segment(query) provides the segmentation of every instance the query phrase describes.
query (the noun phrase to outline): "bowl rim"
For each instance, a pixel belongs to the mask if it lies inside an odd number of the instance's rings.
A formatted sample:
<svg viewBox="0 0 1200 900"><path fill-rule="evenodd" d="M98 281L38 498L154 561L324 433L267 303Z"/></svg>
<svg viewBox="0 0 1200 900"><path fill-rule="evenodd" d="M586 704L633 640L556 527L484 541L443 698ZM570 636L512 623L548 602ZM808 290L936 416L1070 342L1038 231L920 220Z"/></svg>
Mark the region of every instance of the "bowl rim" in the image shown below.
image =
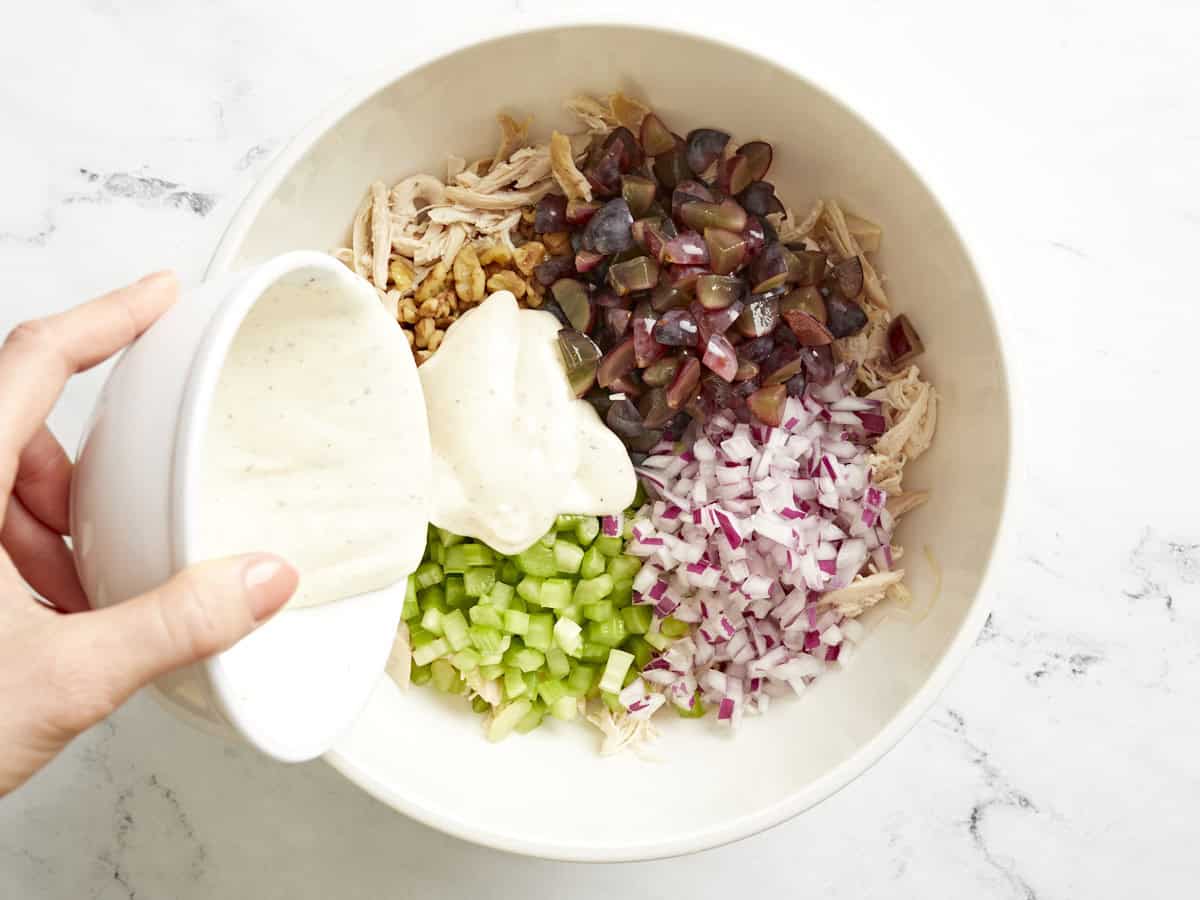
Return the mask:
<svg viewBox="0 0 1200 900"><path fill-rule="evenodd" d="M528 22L518 20L506 27L489 26L480 35L460 33L403 61L367 73L320 112L276 154L234 213L214 249L205 278L227 272L259 213L303 156L340 121L396 81L460 53L517 37L568 29L622 29L689 38L741 54L796 80L837 106L886 146L924 189L949 226L980 289L986 316L999 350L997 378L1005 397L1006 446L1002 476L1004 485L995 532L987 551L979 583L962 623L938 663L910 700L869 740L842 762L802 789L758 810L707 828L658 841L595 846L517 838L495 830L478 827L403 796L335 748L322 758L349 780L394 809L430 827L466 841L515 854L568 862L632 862L668 858L710 849L745 839L789 820L835 794L877 762L899 742L933 706L974 645L990 614L989 602L998 550L1008 542L1013 473L1018 455L1015 385L1008 365L1008 342L997 318L985 277L963 236L963 230L932 186L897 145L837 94L783 58L776 58L752 44L718 37L701 26L667 24L648 13L643 18L590 16L585 18L565 13Z"/></svg>

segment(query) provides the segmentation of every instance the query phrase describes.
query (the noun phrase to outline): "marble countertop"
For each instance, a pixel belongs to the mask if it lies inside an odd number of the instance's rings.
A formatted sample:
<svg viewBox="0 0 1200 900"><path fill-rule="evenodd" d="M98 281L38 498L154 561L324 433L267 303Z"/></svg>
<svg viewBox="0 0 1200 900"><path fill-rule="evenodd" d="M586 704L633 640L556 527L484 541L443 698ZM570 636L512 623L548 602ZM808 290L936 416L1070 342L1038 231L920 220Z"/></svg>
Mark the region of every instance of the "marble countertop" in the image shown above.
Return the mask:
<svg viewBox="0 0 1200 900"><path fill-rule="evenodd" d="M635 865L577 866L517 858L459 843L391 812L320 763L287 768L190 731L140 696L16 794L0 801L0 898L116 900L222 898L541 897L796 895L851 897L1095 898L1192 894L1200 874L1192 817L1200 797L1200 532L1191 464L1200 450L1200 431L1186 386L1194 377L1198 325L1193 266L1200 235L1200 58L1195 51L1200 13L1192 3L1149 0L1136 8L1067 0L986 5L862 0L818 11L805 4L760 2L751 20L721 25L726 36L806 58L805 67L897 140L951 204L991 284L1004 329L1013 340L1025 451L1015 478L1010 538L992 580L992 616L973 653L931 714L877 766L818 808L761 836L689 858ZM451 13L382 1L133 4L119 0L51 0L7 13L0 55L0 332L163 266L197 279L224 225L275 149L357 76L474 16L534 20L551 4L459 2ZM75 380L51 422L68 446L75 442L104 372ZM691 3L697 21L726 22L731 4Z"/></svg>

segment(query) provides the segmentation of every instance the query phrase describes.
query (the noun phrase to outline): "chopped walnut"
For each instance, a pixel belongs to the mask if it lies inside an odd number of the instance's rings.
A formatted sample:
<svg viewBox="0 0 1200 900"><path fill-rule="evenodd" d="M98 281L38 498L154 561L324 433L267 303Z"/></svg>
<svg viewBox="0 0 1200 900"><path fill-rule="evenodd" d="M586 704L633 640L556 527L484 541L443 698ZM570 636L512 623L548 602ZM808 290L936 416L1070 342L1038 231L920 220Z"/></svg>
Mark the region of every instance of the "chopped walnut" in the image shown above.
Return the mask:
<svg viewBox="0 0 1200 900"><path fill-rule="evenodd" d="M418 317L418 308L414 299L410 297L401 299L398 310L398 319L405 324L415 324Z"/></svg>
<svg viewBox="0 0 1200 900"><path fill-rule="evenodd" d="M546 255L546 246L538 241L530 241L515 249L513 256L514 263L518 271L527 276L531 276L534 270L544 259Z"/></svg>
<svg viewBox="0 0 1200 900"><path fill-rule="evenodd" d="M547 250L553 255L557 256L573 254L573 249L570 240L570 233L565 232L555 232L542 235L542 242Z"/></svg>
<svg viewBox="0 0 1200 900"><path fill-rule="evenodd" d="M415 347L422 349L427 349L429 341L436 329L435 321L431 318L425 318L418 321L414 329Z"/></svg>
<svg viewBox="0 0 1200 900"><path fill-rule="evenodd" d="M410 261L402 257L393 257L389 265L389 275L395 289L403 295L411 291L415 281L415 271Z"/></svg>
<svg viewBox="0 0 1200 900"><path fill-rule="evenodd" d="M449 267L445 262L439 261L421 283L416 293L416 299L422 302L436 296L448 287L450 272Z"/></svg>
<svg viewBox="0 0 1200 900"><path fill-rule="evenodd" d="M513 251L506 245L501 242L495 241L489 243L481 249L477 249L478 259L482 265L487 266L494 264L501 266L509 266L513 260Z"/></svg>
<svg viewBox="0 0 1200 900"><path fill-rule="evenodd" d="M487 280L487 290L493 292L504 290L508 290L519 300L526 294L526 284L519 274L510 270L504 270L494 274Z"/></svg>
<svg viewBox="0 0 1200 900"><path fill-rule="evenodd" d="M483 301L485 289L485 274L474 248L470 246L465 246L459 252L454 262L453 270L456 293L463 302L476 303Z"/></svg>

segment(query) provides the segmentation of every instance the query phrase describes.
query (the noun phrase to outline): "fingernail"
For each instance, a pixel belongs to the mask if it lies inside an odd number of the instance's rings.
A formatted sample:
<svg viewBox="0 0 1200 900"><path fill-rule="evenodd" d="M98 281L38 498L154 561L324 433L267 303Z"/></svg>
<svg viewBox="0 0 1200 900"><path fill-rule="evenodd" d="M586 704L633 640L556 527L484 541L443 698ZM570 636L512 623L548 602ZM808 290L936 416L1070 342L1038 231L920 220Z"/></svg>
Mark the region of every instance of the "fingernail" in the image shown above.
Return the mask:
<svg viewBox="0 0 1200 900"><path fill-rule="evenodd" d="M247 565L243 573L243 581L247 594L247 600L255 621L262 621L278 610L294 591L298 576L292 567L280 559L273 557L258 557Z"/></svg>

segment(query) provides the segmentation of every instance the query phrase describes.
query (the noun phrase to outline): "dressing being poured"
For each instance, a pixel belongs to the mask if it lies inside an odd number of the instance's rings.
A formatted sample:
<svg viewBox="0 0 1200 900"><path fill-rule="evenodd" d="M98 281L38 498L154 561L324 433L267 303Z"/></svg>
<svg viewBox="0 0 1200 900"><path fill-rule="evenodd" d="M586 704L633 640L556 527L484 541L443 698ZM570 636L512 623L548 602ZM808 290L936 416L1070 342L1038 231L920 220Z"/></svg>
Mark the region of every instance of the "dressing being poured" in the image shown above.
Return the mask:
<svg viewBox="0 0 1200 900"><path fill-rule="evenodd" d="M637 486L633 468L622 442L605 426L591 405L574 397L557 346L558 321L545 311L521 310L511 292L499 291L464 315L449 329L438 353L420 367L433 455L432 523L453 533L473 537L508 555L525 550L553 526L556 516L565 513L597 515L621 513L633 500Z"/></svg>
<svg viewBox="0 0 1200 900"><path fill-rule="evenodd" d="M346 285L292 275L280 280L261 297L244 320L227 355L213 401L204 443L199 548L205 559L253 551L271 551L289 560L301 573L292 607L309 606L384 588L402 581L419 563L425 544L429 499L429 445L420 385L410 351L399 329L370 292L348 290Z"/></svg>

